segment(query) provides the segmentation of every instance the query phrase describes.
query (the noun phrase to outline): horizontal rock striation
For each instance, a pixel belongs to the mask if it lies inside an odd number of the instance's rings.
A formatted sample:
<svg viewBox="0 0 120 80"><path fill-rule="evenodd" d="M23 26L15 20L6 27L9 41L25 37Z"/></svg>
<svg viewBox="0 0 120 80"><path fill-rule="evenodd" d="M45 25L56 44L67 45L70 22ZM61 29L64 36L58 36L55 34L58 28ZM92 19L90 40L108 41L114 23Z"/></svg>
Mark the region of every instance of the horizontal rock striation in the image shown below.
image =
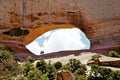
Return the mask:
<svg viewBox="0 0 120 80"><path fill-rule="evenodd" d="M77 27L81 29L87 36L91 41L91 49L103 49L107 48L111 49L118 48L120 47L120 10L119 6L120 4L120 0L0 0L0 40L3 41L15 41L24 43L28 44L29 43L38 36L42 34L40 33L34 33L31 35L32 34L17 36L12 36L11 38L11 35L4 34L4 32L8 31L13 28L17 28L19 27L23 30L27 30L31 33L34 29L40 28L42 25L41 33L43 29L46 33L46 28L42 27L47 25L49 27L56 24L58 25L65 24L71 24L75 26L73 27ZM28 36L33 37L30 41L25 39ZM50 30L54 29L53 28L49 28L47 31ZM66 26L67 29L70 26ZM33 35L36 34L38 35L36 36Z"/></svg>

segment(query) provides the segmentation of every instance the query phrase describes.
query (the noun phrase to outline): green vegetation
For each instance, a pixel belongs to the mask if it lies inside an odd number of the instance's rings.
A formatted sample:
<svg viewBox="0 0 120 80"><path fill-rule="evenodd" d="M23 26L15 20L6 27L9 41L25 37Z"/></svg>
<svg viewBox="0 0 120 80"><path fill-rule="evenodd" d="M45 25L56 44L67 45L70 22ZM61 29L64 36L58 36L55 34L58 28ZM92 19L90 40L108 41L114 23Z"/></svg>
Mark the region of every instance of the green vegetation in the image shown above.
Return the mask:
<svg viewBox="0 0 120 80"><path fill-rule="evenodd" d="M43 74L39 80L49 80L49 79L47 75L48 74Z"/></svg>
<svg viewBox="0 0 120 80"><path fill-rule="evenodd" d="M41 71L37 69L32 69L34 70L30 70L28 73L28 77L27 75L28 80L39 80L41 78L42 72Z"/></svg>
<svg viewBox="0 0 120 80"><path fill-rule="evenodd" d="M86 75L86 69L85 65L82 64L79 60L75 59L70 59L67 64L64 64L64 65L59 61L53 64L52 65L49 61L49 63L46 63L43 59L39 59L39 60L36 64L32 63L36 60L32 57L30 55L27 59L27 61L22 63L23 64L18 64L16 60L13 56L13 52L11 52L8 48L7 49L4 45L0 44L0 80L54 80L56 75L59 70L66 70L73 73L75 76L74 80L120 80L120 71L112 71L111 69L103 67L96 65L91 65L90 75ZM95 55L94 54L93 59L95 58L99 58L101 56L97 55Z"/></svg>
<svg viewBox="0 0 120 80"><path fill-rule="evenodd" d="M81 76L77 76L76 75L75 80L87 80L85 76L79 75Z"/></svg>
<svg viewBox="0 0 120 80"><path fill-rule="evenodd" d="M47 68L47 72L46 73L48 74L48 78L51 80L54 80L56 72L56 67L55 69L54 65L48 65Z"/></svg>
<svg viewBox="0 0 120 80"><path fill-rule="evenodd" d="M5 47L3 44L0 44L0 50L3 50Z"/></svg>
<svg viewBox="0 0 120 80"><path fill-rule="evenodd" d="M115 51L113 50L109 52L109 56L112 57L118 57L118 53Z"/></svg>
<svg viewBox="0 0 120 80"><path fill-rule="evenodd" d="M85 69L83 68L79 68L74 72L80 75L85 75Z"/></svg>
<svg viewBox="0 0 120 80"><path fill-rule="evenodd" d="M70 71L71 69L72 68L68 65L66 64L62 66L61 69L62 70L66 70Z"/></svg>
<svg viewBox="0 0 120 80"><path fill-rule="evenodd" d="M24 76L27 76L30 70L34 70L35 67L28 61L26 63L25 61L22 65L22 69Z"/></svg>
<svg viewBox="0 0 120 80"><path fill-rule="evenodd" d="M101 57L99 54L96 54L92 56L92 60L97 59Z"/></svg>
<svg viewBox="0 0 120 80"><path fill-rule="evenodd" d="M35 60L35 58L30 56L28 56L27 61L30 61L28 62L33 63Z"/></svg>
<svg viewBox="0 0 120 80"><path fill-rule="evenodd" d="M4 45L0 44L0 80L2 80L6 79L4 80L9 79L16 76L20 74L20 69L18 63L15 61L13 55L12 57L12 52L8 51L5 47Z"/></svg>
<svg viewBox="0 0 120 80"><path fill-rule="evenodd" d="M70 59L68 63L68 64L71 68L70 67L71 72L76 72L74 71L78 69L79 67L80 69L80 65L82 63L78 60L74 59Z"/></svg>
<svg viewBox="0 0 120 80"><path fill-rule="evenodd" d="M36 68L40 70L43 74L45 74L47 69L47 63L42 59L40 59L39 62L36 63Z"/></svg>
<svg viewBox="0 0 120 80"><path fill-rule="evenodd" d="M91 71L89 77L88 75L88 80L120 80L120 71L112 71L111 69L103 67L101 67L97 65L92 65L91 67Z"/></svg>
<svg viewBox="0 0 120 80"><path fill-rule="evenodd" d="M55 69L54 65L48 64L42 59L40 59L36 64L36 68L40 70L42 73L43 74L47 74L47 76L49 79L50 80L54 80L56 72L56 67Z"/></svg>
<svg viewBox="0 0 120 80"><path fill-rule="evenodd" d="M85 70L86 70L86 67L82 64L81 63L79 60L74 59L70 59L68 63L67 64L70 68L70 70L73 74L77 69L82 68Z"/></svg>
<svg viewBox="0 0 120 80"><path fill-rule="evenodd" d="M61 66L62 68L62 64L59 60L58 62L54 63L55 68L58 70L60 70Z"/></svg>

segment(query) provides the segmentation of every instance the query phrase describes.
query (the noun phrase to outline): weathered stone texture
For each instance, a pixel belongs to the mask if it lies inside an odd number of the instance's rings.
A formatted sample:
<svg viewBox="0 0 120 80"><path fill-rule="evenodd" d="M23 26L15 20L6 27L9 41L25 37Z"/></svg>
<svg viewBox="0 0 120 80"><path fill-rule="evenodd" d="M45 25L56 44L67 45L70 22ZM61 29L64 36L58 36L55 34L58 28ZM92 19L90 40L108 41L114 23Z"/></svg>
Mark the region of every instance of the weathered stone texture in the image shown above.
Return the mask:
<svg viewBox="0 0 120 80"><path fill-rule="evenodd" d="M80 28L80 29L84 31L87 36L91 41L92 46L91 48L95 49L111 47L118 46L119 48L120 44L120 9L119 4L120 6L120 0L0 0L0 25L5 27L18 27L25 28L29 30L31 29L38 28L42 25L61 24L73 24ZM3 34L1 32L0 34L1 38ZM20 41L24 41L22 40L17 40Z"/></svg>

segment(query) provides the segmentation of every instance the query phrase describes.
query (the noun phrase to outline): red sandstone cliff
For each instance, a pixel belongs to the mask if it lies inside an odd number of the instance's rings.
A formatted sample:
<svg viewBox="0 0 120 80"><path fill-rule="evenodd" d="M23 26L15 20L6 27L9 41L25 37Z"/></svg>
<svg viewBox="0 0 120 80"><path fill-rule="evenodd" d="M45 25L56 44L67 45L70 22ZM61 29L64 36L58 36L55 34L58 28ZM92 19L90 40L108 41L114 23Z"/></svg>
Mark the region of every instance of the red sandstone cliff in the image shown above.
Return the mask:
<svg viewBox="0 0 120 80"><path fill-rule="evenodd" d="M2 34L6 31L10 30L10 29L15 27L19 27L22 29L26 29L31 32L33 30L36 28L40 28L41 26L43 27L42 30L46 31L43 26L43 25L62 24L71 24L76 25L73 27L78 27L83 31L84 31L87 36L91 41L91 49L95 49L112 48L119 48L120 46L120 9L119 4L120 6L120 0L75 0L0 0L0 40L3 41L15 41L24 43L25 42L24 39L26 36L13 36L11 37L10 35ZM35 34L39 35L42 33L32 33ZM54 28L50 28L49 30L52 29Z"/></svg>

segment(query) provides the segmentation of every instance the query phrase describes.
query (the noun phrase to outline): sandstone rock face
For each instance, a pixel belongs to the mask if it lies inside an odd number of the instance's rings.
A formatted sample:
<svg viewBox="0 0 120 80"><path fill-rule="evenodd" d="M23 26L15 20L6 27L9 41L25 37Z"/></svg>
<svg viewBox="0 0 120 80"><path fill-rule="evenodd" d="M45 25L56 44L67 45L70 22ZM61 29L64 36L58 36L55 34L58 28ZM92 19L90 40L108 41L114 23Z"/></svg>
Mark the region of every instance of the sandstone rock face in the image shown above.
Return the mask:
<svg viewBox="0 0 120 80"><path fill-rule="evenodd" d="M9 30L12 28L19 27L22 29L26 29L31 32L33 30L42 26L47 25L58 24L56 25L63 24L72 24L76 26L74 27L78 27L83 31L84 31L87 36L91 41L91 49L114 48L119 47L120 47L120 9L119 4L120 6L120 0L0 0L0 38L3 42L3 40L8 40L12 41L14 40L20 42L25 42L24 40L25 36L15 36L11 37L10 35L3 34L4 32ZM43 26L42 30L47 31L44 28ZM40 34L39 32L38 36ZM31 38L33 36L32 34Z"/></svg>
<svg viewBox="0 0 120 80"><path fill-rule="evenodd" d="M55 80L74 80L74 78L72 74L73 73L68 72L70 71L63 70L59 72L58 72Z"/></svg>

